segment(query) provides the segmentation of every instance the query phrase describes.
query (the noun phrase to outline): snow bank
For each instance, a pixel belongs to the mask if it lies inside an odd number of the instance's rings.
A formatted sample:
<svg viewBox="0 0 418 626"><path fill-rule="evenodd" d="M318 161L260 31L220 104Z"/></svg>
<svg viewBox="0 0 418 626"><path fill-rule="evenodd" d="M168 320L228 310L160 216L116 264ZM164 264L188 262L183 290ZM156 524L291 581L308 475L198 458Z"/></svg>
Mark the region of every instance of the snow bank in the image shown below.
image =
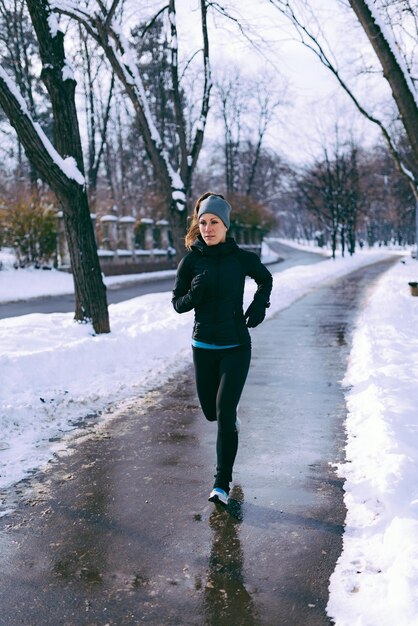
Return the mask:
<svg viewBox="0 0 418 626"><path fill-rule="evenodd" d="M344 382L350 389L347 393L348 408L346 462L338 468L339 475L345 479L345 502L348 509L343 551L331 580L328 612L338 626L416 626L418 622L418 429L417 417L418 397L418 299L410 295L408 282L418 279L418 263L407 258L383 276L357 321L349 363Z"/></svg>

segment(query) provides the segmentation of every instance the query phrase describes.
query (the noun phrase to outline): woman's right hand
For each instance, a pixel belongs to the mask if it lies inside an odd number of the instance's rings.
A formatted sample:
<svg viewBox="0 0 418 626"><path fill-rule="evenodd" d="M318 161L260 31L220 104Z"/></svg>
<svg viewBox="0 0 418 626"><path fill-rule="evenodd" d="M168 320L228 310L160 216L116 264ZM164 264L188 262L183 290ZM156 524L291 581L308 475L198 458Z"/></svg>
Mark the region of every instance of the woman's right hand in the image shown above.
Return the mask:
<svg viewBox="0 0 418 626"><path fill-rule="evenodd" d="M207 270L204 270L203 272L197 275L192 279L190 289L193 299L194 303L199 303L202 299L204 292L208 286L209 276Z"/></svg>

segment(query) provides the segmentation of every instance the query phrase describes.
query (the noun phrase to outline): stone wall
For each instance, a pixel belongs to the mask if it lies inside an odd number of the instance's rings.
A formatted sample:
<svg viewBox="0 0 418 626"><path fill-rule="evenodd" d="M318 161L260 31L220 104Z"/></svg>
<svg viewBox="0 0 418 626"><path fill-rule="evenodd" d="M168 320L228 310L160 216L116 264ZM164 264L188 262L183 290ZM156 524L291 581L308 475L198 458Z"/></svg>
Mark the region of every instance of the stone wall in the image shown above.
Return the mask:
<svg viewBox="0 0 418 626"><path fill-rule="evenodd" d="M171 246L169 224L166 220L155 221L149 218L142 218L139 222L132 216L117 217L113 215L104 215L99 220L97 226L100 230L102 244L98 249L101 268L105 275L111 275L137 273L176 268L175 251ZM232 224L229 233L241 247L261 254L262 233L260 228L237 224ZM68 248L64 230L63 215L59 212L58 245L58 260L60 269L70 269L70 262ZM95 232L96 232L96 217L93 213L92 219ZM140 239L140 248L137 242L138 235Z"/></svg>

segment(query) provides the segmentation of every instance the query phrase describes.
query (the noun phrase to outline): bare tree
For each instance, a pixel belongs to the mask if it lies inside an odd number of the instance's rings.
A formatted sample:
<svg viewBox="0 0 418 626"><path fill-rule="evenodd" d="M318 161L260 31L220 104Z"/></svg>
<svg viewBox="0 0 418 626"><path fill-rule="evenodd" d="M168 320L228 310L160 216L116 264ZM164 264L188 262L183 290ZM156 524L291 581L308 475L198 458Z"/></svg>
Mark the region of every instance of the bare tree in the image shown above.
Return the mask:
<svg viewBox="0 0 418 626"><path fill-rule="evenodd" d="M224 155L225 183L226 193L229 195L237 191L238 181L238 157L241 140L242 124L242 119L246 109L247 93L243 90L241 73L236 69L232 75L227 76L220 80L216 86L217 97L219 105L219 116L222 120L224 136Z"/></svg>
<svg viewBox="0 0 418 626"><path fill-rule="evenodd" d="M64 51L64 36L54 18L47 0L27 0L27 5L38 42L42 65L41 77L48 91L54 119L54 147L31 116L26 104L15 85L5 72L0 67L0 104L17 133L29 159L53 190L62 206L75 288L76 309L75 319L81 321L92 321L95 332L100 333L110 332L105 289L102 278L86 192L82 152L75 101L75 81L67 64Z"/></svg>
<svg viewBox="0 0 418 626"><path fill-rule="evenodd" d="M298 181L299 206L307 209L316 216L320 225L331 237L332 256L335 257L339 237L343 256L347 242L349 254L353 254L355 250L355 239L360 198L359 175L357 157L358 150L355 145L341 146L339 141L337 128L336 133L335 145L331 153L329 149L324 146L322 158L316 160L312 166L308 167Z"/></svg>
<svg viewBox="0 0 418 626"><path fill-rule="evenodd" d="M362 222L359 233L362 239L367 240L370 246L377 242L385 244L391 241L395 242L399 245L414 244L414 225L415 215L412 191L406 180L395 167L393 162L384 144L371 151L364 152L359 159L361 172L360 183L362 191Z"/></svg>
<svg viewBox="0 0 418 626"><path fill-rule="evenodd" d="M234 69L217 82L216 87L219 115L223 125L224 139L223 149L224 153L225 177L226 193L230 194L239 192L249 196L253 194L256 176L267 131L274 120L277 108L284 103L283 96L279 97L271 87L274 78L268 74L256 79L246 78L239 69Z"/></svg>
<svg viewBox="0 0 418 626"><path fill-rule="evenodd" d="M121 6L121 0L114 0L108 8L99 0L95 9L90 7L86 10L77 4L54 0L54 10L78 21L103 50L115 74L121 82L134 108L136 124L144 140L147 152L151 160L168 208L168 216L177 252L182 255L184 251L184 235L186 224L187 204L191 191L192 178L202 145L209 107L209 98L212 85L209 58L209 44L207 24L207 0L200 0L200 23L203 44L202 51L202 71L203 83L199 118L194 128L194 135L190 145L187 140L187 126L185 122L182 104L180 78L178 62L178 39L176 21L176 0L169 0L165 8L167 12L170 32L169 44L171 76L170 93L176 120L177 152L178 168L171 163L168 154L167 146L157 127L148 101L143 79L133 54L133 46L123 33L115 17Z"/></svg>
<svg viewBox="0 0 418 626"><path fill-rule="evenodd" d="M414 195L417 209L417 242L418 240L418 98L415 84L411 71L411 66L404 61L404 56L399 47L399 39L395 39L379 14L375 3L367 0L349 0L350 5L360 22L378 58L385 78L389 84L410 146L410 159L406 162L403 153L399 148L389 126L370 113L344 79L336 64L326 50L324 41L320 32L314 32L297 10L301 4L306 6L307 2L293 2L292 5L284 0L269 0L275 7L292 22L303 45L310 49L333 74L341 86L348 95L360 113L371 122L379 127L387 144L390 153L397 167L408 182ZM416 14L408 1L398 0L394 3L383 2L380 9L388 14L388 6L395 4L402 7L416 28Z"/></svg>
<svg viewBox="0 0 418 626"><path fill-rule="evenodd" d="M255 106L252 107L256 140L253 158L249 172L246 193L247 197L252 194L257 170L259 163L264 140L270 126L273 121L278 107L284 104L283 96L279 97L271 88L272 76L267 74L261 78L261 80L256 81L252 89L254 96Z"/></svg>

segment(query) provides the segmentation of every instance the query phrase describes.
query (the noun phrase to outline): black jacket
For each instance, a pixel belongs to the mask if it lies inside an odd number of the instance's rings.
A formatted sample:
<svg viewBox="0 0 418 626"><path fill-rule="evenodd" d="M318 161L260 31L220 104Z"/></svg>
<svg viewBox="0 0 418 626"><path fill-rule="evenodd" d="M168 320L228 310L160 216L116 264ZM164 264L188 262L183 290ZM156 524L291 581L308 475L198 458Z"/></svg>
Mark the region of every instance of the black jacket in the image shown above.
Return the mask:
<svg viewBox="0 0 418 626"><path fill-rule="evenodd" d="M199 238L192 246L191 251L179 262L172 300L173 306L179 314L195 309L195 319L193 331L193 339L221 345L250 343L250 336L246 324L243 311L243 296L246 276L253 278L258 286L254 299L258 299L267 306L272 287L272 276L256 254L239 248L234 239L228 237L226 242L213 246L208 246ZM190 288L193 277L207 271L207 284L201 300L196 303Z"/></svg>

